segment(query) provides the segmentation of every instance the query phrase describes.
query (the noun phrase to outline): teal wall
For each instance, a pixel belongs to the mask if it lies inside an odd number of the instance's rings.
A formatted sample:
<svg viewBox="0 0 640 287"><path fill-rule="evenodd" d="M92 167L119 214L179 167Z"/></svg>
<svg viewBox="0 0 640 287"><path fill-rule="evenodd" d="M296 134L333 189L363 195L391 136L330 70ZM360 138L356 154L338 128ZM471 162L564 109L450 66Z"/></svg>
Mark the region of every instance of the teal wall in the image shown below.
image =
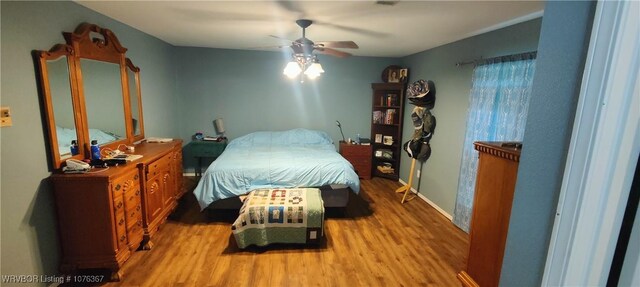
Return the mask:
<svg viewBox="0 0 640 287"><path fill-rule="evenodd" d="M187 142L198 131L212 135L216 133L212 121L219 117L223 118L228 137L232 139L251 132L262 130L283 130L300 127L326 131L337 143L341 136L335 121L339 120L342 124L345 137L355 138L358 133L365 137L369 137L371 112L371 82L381 82L381 73L386 66L398 63L396 58L352 57L341 59L320 55L319 60L326 72L315 80L305 80L304 84L297 80L292 80L283 75L282 71L289 58L289 53L179 47L176 54L178 65L178 96L180 100L180 136ZM192 158L186 148L184 158L187 173L194 166Z"/></svg>
<svg viewBox="0 0 640 287"><path fill-rule="evenodd" d="M410 69L410 82L422 79L434 81L436 88L436 104L432 112L437 119L437 126L431 142L432 153L430 158L422 167L420 180L414 177L414 188L449 214L453 215L456 199L457 189L469 102L469 94L472 84L473 64L456 68L455 63L484 58L488 58L537 50L540 27L542 20L538 18L533 20L465 39L402 58L402 64ZM403 143L409 140L414 131L410 116L413 106L407 102L404 120ZM402 159L400 173L402 179L407 183L411 159L405 153ZM421 167L417 163L416 170Z"/></svg>
<svg viewBox="0 0 640 287"><path fill-rule="evenodd" d="M540 286L563 176L564 170L582 78L596 2L587 1L563 2L549 1L546 5L541 34L533 86L518 173L501 276L501 286Z"/></svg>
<svg viewBox="0 0 640 287"><path fill-rule="evenodd" d="M46 129L43 125L33 59L31 55L31 50L47 50L57 43L64 43L62 31L72 31L82 22L94 23L110 29L118 36L121 43L130 50L127 54L142 70L141 83L146 131L147 135L162 136L179 136L176 120L179 116L174 81L176 68L172 57L174 48L160 40L71 2L13 2L1 1L0 5L1 15L1 105L12 107L13 127L2 127L1 131L1 273L17 275L40 274L52 275L57 273L59 258L59 249L54 204L51 187L46 180L50 174L47 160L45 136Z"/></svg>
<svg viewBox="0 0 640 287"><path fill-rule="evenodd" d="M472 70L471 66L456 68L454 62L536 50L540 19L459 41L400 59L360 57L341 59L321 56L320 60L326 72L318 81L301 84L284 78L281 73L286 55L274 52L240 51L193 48L177 48L123 24L71 2L11 2L1 1L1 104L12 108L14 126L1 129L1 274L56 274L59 260L55 212L49 184L45 179L49 176L43 123L31 51L46 49L63 42L62 31L72 31L80 22L90 22L113 30L128 51L128 55L140 68L146 136L180 137L188 141L197 130L213 135L213 119L224 117L228 136L232 138L257 130L281 130L300 126L328 131L335 141L341 138L334 120L342 121L346 138L370 133L371 83L380 81L380 72L388 65L401 63L411 69L411 80L430 79L436 82L438 99L434 111L439 123L432 143L434 153L423 169L423 179L416 188L449 213L453 212ZM540 89L537 95L543 98L531 106L530 113L546 116L529 117L520 178L532 178L518 183L507 250L504 270L509 271L505 281L514 283L525 273L528 285L535 285L542 273L539 269L528 269L526 260L532 258L537 267L545 256L550 227L548 219L557 199L556 188L561 176L559 169L567 148L545 145L548 125L563 125L550 131L550 138L566 146L569 138L567 121L573 114L579 67L575 66L582 54L572 55L569 62L563 62L560 55L583 45L587 3L552 3L546 12L543 33L549 35L539 56L541 64L545 60L548 70L538 67L537 77L544 71L553 74L537 81L540 87L551 86L549 90ZM554 173L541 201L536 201L536 185L548 179L535 176L553 156L553 168L545 171ZM559 97L556 107L548 111L544 100ZM408 139L411 129L409 118L405 116L404 141ZM407 179L409 160L404 160L401 173L403 179ZM536 233L536 244L530 244L528 234ZM555 26L568 29L554 34ZM555 44L570 41L571 45Z"/></svg>

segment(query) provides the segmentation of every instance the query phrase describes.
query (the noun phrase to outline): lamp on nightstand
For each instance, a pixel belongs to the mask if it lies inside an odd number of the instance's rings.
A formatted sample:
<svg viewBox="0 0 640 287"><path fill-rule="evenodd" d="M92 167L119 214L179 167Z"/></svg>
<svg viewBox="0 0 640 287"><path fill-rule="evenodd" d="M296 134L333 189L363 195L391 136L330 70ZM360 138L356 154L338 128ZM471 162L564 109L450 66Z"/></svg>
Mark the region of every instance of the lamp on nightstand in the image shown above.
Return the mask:
<svg viewBox="0 0 640 287"><path fill-rule="evenodd" d="M342 137L344 143L345 141L345 140L341 125L341 123L340 122L336 120L336 123L340 130Z"/></svg>
<svg viewBox="0 0 640 287"><path fill-rule="evenodd" d="M214 125L217 133L224 137L225 130L223 120L222 118L216 118L218 119L214 120Z"/></svg>

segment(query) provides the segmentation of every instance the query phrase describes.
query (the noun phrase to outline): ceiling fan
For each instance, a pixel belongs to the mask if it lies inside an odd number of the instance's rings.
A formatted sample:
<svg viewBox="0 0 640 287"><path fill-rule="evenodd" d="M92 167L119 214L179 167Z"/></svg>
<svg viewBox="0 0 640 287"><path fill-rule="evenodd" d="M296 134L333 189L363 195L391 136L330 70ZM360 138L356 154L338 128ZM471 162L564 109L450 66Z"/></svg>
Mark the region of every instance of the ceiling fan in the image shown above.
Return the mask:
<svg viewBox="0 0 640 287"><path fill-rule="evenodd" d="M310 55L314 50L321 54L325 54L343 58L350 56L352 54L333 49L336 48L359 49L358 45L352 41L322 41L314 42L307 38L306 37L306 30L313 22L312 20L304 19L300 19L295 22L302 28L302 37L294 41L292 41L289 47L293 50L294 54ZM271 35L271 36L279 39L283 38ZM283 48L287 46L279 46Z"/></svg>
<svg viewBox="0 0 640 287"><path fill-rule="evenodd" d="M295 22L302 28L302 37L294 41L289 45L277 46L280 48L285 47L289 47L293 50L292 61L288 63L283 72L287 76L292 79L298 76L302 71L309 79L314 79L324 72L324 71L318 60L317 56L312 52L316 51L319 53L344 58L352 55L333 48L340 48L357 49L358 45L352 41L320 41L315 43L306 37L306 30L314 21L306 19L300 19ZM284 39L279 37L271 35L273 38ZM304 80L301 77L301 82Z"/></svg>

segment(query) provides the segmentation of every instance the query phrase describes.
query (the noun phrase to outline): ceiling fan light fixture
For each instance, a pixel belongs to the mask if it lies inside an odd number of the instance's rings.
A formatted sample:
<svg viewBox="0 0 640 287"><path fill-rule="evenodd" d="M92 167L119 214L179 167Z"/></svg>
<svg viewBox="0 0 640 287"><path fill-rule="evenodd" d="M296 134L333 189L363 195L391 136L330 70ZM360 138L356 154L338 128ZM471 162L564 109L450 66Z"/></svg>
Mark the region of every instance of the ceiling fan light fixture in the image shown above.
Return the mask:
<svg viewBox="0 0 640 287"><path fill-rule="evenodd" d="M305 71L304 74L311 79L317 78L321 73L325 73L324 72L321 65L319 64L321 63L315 62L309 66Z"/></svg>
<svg viewBox="0 0 640 287"><path fill-rule="evenodd" d="M295 61L290 61L286 66L283 72L283 74L287 76L288 78L292 79L298 76L302 71L299 64Z"/></svg>

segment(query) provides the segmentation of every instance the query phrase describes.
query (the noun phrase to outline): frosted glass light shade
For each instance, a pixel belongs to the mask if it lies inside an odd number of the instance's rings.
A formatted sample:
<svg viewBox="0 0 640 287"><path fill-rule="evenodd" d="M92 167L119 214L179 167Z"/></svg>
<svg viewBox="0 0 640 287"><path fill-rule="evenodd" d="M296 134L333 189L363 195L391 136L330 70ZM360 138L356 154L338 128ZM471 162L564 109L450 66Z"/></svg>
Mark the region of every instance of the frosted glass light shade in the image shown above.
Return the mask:
<svg viewBox="0 0 640 287"><path fill-rule="evenodd" d="M314 73L316 72L320 74L325 72L322 67L321 64L316 61L307 69L307 71L311 69L313 69Z"/></svg>
<svg viewBox="0 0 640 287"><path fill-rule="evenodd" d="M314 79L321 75L320 74L324 72L324 71L319 63L316 62L316 63L311 64L306 70L304 73L309 79Z"/></svg>
<svg viewBox="0 0 640 287"><path fill-rule="evenodd" d="M283 72L283 74L292 79L298 76L302 71L302 70L297 62L293 61L292 61L288 63Z"/></svg>

